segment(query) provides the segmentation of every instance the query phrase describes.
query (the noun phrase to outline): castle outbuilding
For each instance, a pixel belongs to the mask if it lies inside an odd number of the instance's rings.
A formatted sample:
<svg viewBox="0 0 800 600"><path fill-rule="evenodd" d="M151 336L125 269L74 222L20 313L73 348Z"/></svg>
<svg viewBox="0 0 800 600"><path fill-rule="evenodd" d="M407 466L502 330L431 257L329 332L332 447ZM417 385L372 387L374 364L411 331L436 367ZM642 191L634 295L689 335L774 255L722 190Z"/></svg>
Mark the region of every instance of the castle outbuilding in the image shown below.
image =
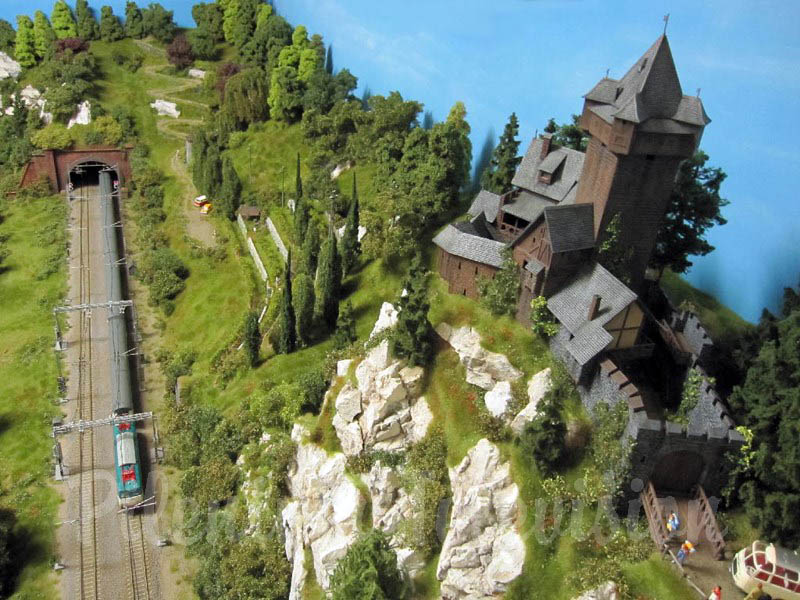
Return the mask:
<svg viewBox="0 0 800 600"><path fill-rule="evenodd" d="M555 144L550 133L535 137L528 148L507 192L501 195L482 190L469 207L469 220L447 225L433 240L437 247L437 267L451 292L477 299L479 277L493 278L509 251L519 269L521 285L516 320L529 324L531 300L542 295L561 328L551 340L551 350L566 366L577 385L585 405L627 403L630 417L627 434L633 441L632 476L655 483L661 490L687 493L698 484L717 494L725 480L724 454L741 446L743 441L705 369L704 360L711 342L694 316L681 313L670 307L657 316L645 303L646 291L652 287L644 276L668 205L680 162L694 155L709 119L698 96L684 96L666 36L662 34L620 80L604 77L586 94L579 124L589 141L585 152ZM594 260L615 218L617 243L627 250L626 285ZM668 420L678 404L691 367L702 375L701 393L687 425Z"/></svg>

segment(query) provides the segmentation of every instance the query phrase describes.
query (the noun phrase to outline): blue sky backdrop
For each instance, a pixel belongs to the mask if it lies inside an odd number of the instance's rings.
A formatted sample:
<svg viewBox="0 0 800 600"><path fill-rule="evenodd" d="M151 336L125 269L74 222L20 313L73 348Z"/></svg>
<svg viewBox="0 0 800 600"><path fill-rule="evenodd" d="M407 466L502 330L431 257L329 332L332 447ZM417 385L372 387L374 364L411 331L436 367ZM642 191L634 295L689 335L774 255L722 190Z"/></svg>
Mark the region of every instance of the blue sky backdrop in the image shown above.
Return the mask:
<svg viewBox="0 0 800 600"><path fill-rule="evenodd" d="M610 77L620 77L663 31L663 14L671 13L668 35L684 93L694 94L698 87L711 120L700 146L710 155L712 165L721 167L729 174L721 192L731 203L723 210L729 224L714 228L708 236L716 251L697 260L687 279L711 292L749 320L757 319L763 305L776 310L784 286L797 285L800 275L800 203L793 187L800 178L797 108L800 91L800 3L781 0L759 2L735 0L714 1L500 0L434 0L275 0L276 9L294 25L303 24L332 44L335 68L348 67L359 79L359 91L368 86L374 94L398 90L406 98L419 100L441 121L456 100L466 103L476 156L491 129L498 136L512 111L518 113L523 152L537 129L541 131L550 116L563 123L582 109L582 96L610 69ZM40 0L1 0L0 17L12 20L16 14L41 8L49 13L53 2ZM163 0L181 25L192 25L190 0ZM111 0L116 14L124 14L124 0Z"/></svg>

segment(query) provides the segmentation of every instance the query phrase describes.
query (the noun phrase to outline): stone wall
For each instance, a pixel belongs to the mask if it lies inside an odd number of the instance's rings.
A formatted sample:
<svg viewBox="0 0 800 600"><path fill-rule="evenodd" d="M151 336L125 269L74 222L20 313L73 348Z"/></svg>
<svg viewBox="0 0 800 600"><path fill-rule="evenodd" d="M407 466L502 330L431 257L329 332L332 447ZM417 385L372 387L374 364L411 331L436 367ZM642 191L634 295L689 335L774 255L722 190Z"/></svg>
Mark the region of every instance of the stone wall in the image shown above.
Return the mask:
<svg viewBox="0 0 800 600"><path fill-rule="evenodd" d="M131 171L128 159L129 148L106 148L99 147L76 150L45 150L40 154L34 155L24 169L19 188L34 184L41 176L46 176L55 190L59 192L66 189L69 179L69 173L73 168L82 163L91 161L104 163L115 168L122 187L131 177Z"/></svg>
<svg viewBox="0 0 800 600"><path fill-rule="evenodd" d="M494 267L453 255L437 247L437 262L440 274L448 283L448 292L454 294L460 294L474 299L478 299L478 287L477 282L479 277L493 278L498 269Z"/></svg>
<svg viewBox="0 0 800 600"><path fill-rule="evenodd" d="M271 219L268 216L266 219L266 223L271 236L279 251L285 261L288 257L288 252L286 248L281 239L277 229Z"/></svg>

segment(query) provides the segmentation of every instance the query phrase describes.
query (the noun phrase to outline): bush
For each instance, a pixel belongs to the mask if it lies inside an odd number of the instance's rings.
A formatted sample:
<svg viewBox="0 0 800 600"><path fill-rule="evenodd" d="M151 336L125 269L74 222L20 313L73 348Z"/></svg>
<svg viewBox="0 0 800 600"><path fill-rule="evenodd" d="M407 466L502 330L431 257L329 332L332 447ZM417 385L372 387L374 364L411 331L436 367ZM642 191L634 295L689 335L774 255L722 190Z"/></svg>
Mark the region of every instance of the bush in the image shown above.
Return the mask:
<svg viewBox="0 0 800 600"><path fill-rule="evenodd" d="M518 442L524 454L532 458L543 475L550 476L560 467L565 454L564 440L566 435L567 429L561 414L563 406L560 396L555 387L546 393L539 406L536 417L526 426L521 435Z"/></svg>
<svg viewBox="0 0 800 600"><path fill-rule="evenodd" d="M538 296L531 300L531 311L530 315L531 325L533 332L543 337L548 338L554 336L558 331L558 325L554 317L547 307L547 299L543 296Z"/></svg>
<svg viewBox="0 0 800 600"><path fill-rule="evenodd" d="M30 139L34 146L43 149L66 149L71 147L75 141L72 132L66 128L63 124L54 122L33 134Z"/></svg>
<svg viewBox="0 0 800 600"><path fill-rule="evenodd" d="M121 125L111 116L105 115L95 119L91 126L91 131L99 138L101 143L111 146L115 146L119 145L123 138L123 131Z"/></svg>
<svg viewBox="0 0 800 600"><path fill-rule="evenodd" d="M407 590L404 580L397 566L397 556L391 548L387 537L383 532L374 529L359 538L347 551L346 555L338 562L331 578L330 592L332 600L398 600L404 598Z"/></svg>
<svg viewBox="0 0 800 600"><path fill-rule="evenodd" d="M318 414L328 387L328 381L322 366L318 366L311 370L303 372L300 376L298 382L302 391L304 402L301 410L305 410Z"/></svg>
<svg viewBox="0 0 800 600"><path fill-rule="evenodd" d="M254 417L263 429L275 428L289 430L299 414L303 399L303 394L298 384L285 382L266 390L258 392L250 399L250 409Z"/></svg>
<svg viewBox="0 0 800 600"><path fill-rule="evenodd" d="M478 277L478 284L480 302L495 315L513 315L516 310L520 287L519 267L514 260L511 249L504 249L503 254L503 262L500 270L494 274L494 278Z"/></svg>

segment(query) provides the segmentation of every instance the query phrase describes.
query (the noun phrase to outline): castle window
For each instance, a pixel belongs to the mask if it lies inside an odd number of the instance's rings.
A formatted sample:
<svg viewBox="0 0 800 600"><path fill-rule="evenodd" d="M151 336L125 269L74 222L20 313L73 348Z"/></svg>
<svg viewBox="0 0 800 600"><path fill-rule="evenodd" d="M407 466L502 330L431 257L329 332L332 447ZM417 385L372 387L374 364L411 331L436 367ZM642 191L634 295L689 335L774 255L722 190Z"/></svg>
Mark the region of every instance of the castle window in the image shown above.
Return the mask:
<svg viewBox="0 0 800 600"><path fill-rule="evenodd" d="M461 269L462 264L460 260L458 264L458 269L461 270Z"/></svg>
<svg viewBox="0 0 800 600"><path fill-rule="evenodd" d="M623 90L623 88L622 87L618 87L616 88L615 101L620 97L620 96Z"/></svg>
<svg viewBox="0 0 800 600"><path fill-rule="evenodd" d="M475 275L479 274L478 273L478 267L476 266L474 270L475 271Z"/></svg>

